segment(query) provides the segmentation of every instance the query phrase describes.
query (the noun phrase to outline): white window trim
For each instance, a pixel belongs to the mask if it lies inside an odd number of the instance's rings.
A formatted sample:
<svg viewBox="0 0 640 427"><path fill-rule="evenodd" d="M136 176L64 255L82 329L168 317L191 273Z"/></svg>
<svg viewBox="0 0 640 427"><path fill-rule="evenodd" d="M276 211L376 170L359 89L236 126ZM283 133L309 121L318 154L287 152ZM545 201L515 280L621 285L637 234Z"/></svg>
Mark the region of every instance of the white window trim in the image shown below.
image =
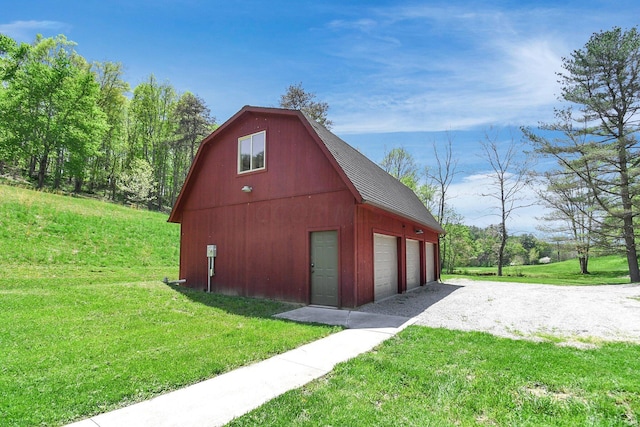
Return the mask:
<svg viewBox="0 0 640 427"><path fill-rule="evenodd" d="M238 174L242 174L249 173L266 169L266 145L267 147L266 138L266 130L243 136L238 138L237 151L237 168ZM259 168L251 168L247 170L241 170L242 165L241 150L241 143L243 140L250 139L251 141L251 153L250 157L252 165L253 161L253 137L260 134L264 134L264 153L263 166Z"/></svg>

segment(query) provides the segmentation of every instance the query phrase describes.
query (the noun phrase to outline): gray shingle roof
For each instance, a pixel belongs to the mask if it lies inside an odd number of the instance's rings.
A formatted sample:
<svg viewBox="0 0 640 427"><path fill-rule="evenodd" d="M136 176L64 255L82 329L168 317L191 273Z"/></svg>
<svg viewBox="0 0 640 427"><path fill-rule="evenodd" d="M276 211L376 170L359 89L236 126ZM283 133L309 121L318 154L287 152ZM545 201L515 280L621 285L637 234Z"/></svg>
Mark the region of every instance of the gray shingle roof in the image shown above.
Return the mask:
<svg viewBox="0 0 640 427"><path fill-rule="evenodd" d="M441 226L417 197L414 192L344 141L328 130L309 116L303 113L304 116L356 189L362 198L361 203L372 205L414 221L439 233L445 232Z"/></svg>

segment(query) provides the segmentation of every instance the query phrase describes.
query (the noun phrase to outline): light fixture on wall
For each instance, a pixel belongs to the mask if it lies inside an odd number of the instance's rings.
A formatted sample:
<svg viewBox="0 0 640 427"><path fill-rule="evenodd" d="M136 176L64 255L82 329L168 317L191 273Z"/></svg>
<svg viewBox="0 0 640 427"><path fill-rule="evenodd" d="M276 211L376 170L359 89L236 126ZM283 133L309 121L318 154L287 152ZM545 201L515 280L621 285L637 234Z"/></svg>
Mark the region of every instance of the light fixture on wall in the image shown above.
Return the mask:
<svg viewBox="0 0 640 427"><path fill-rule="evenodd" d="M422 234L425 232L421 229L415 229L415 234Z"/></svg>
<svg viewBox="0 0 640 427"><path fill-rule="evenodd" d="M241 191L247 193L248 193L252 192L253 188L250 186L246 185L242 187Z"/></svg>

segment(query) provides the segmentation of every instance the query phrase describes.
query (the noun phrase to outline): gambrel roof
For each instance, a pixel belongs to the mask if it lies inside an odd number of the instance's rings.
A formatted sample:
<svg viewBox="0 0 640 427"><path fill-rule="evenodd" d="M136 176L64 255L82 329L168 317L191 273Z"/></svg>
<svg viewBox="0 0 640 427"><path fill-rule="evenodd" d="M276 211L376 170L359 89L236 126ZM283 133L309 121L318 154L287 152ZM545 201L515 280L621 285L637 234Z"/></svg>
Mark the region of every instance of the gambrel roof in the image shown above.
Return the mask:
<svg viewBox="0 0 640 427"><path fill-rule="evenodd" d="M304 114L303 115L354 187L359 196L358 202L374 206L420 223L439 233L444 233L443 229L413 191L347 143L310 117Z"/></svg>
<svg viewBox="0 0 640 427"><path fill-rule="evenodd" d="M309 132L311 136L318 144L338 173L343 179L358 203L370 205L420 224L438 233L444 233L444 230L418 198L414 192L355 149L309 116L299 111L286 109L246 106L217 129L203 141L168 221L180 223L182 199L189 186L193 171L198 163L203 146L213 139L233 122L246 113L264 114L296 115Z"/></svg>

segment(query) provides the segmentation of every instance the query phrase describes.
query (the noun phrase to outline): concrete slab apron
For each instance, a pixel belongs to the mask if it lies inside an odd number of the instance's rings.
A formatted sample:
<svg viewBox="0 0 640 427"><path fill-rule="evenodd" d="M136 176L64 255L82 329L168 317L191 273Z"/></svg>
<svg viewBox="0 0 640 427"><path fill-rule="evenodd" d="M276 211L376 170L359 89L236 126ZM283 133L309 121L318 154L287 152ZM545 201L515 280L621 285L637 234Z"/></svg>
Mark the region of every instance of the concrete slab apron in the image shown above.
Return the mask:
<svg viewBox="0 0 640 427"><path fill-rule="evenodd" d="M397 328L403 327L410 319L409 317L376 313L366 313L358 311L346 310L312 306L306 306L300 308L275 315L274 317L300 322L313 323L342 326L351 329L374 329L378 331L386 331L390 333L395 333Z"/></svg>
<svg viewBox="0 0 640 427"><path fill-rule="evenodd" d="M133 405L72 424L73 427L94 427L151 426L156 427L183 426L220 426L254 409L285 392L299 387L330 372L336 364L345 361L370 350L395 334L401 328L393 327L363 329L348 329L261 362L244 367L188 387Z"/></svg>

